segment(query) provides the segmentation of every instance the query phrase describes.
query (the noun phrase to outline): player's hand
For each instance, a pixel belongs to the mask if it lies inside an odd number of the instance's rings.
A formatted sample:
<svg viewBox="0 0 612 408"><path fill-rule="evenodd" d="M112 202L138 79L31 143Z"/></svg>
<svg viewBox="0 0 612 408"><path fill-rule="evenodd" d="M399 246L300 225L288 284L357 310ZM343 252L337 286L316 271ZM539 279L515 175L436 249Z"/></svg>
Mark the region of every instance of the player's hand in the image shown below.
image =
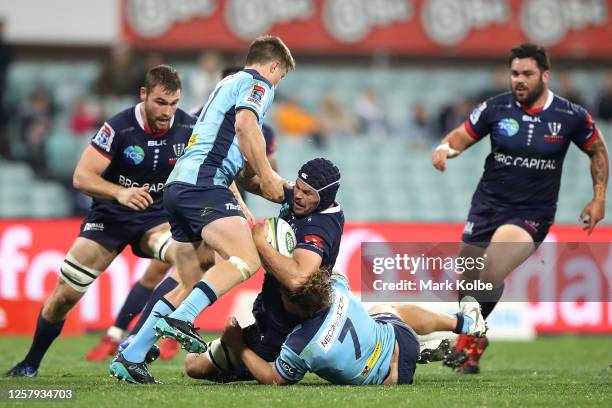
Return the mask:
<svg viewBox="0 0 612 408"><path fill-rule="evenodd" d="M274 171L270 176L260 180L260 189L263 197L270 201L278 203L282 202L284 198L284 190L285 180L276 173Z"/></svg>
<svg viewBox="0 0 612 408"><path fill-rule="evenodd" d="M583 223L583 230L587 231L588 235L590 235L594 229L597 223L603 219L605 215L605 200L599 199L595 199L586 205L580 215L580 219Z"/></svg>
<svg viewBox="0 0 612 408"><path fill-rule="evenodd" d="M123 189L119 192L117 196L117 200L120 204L125 206L134 210L143 210L147 208L152 205L154 201L148 191L148 186L143 186L141 187L132 187Z"/></svg>
<svg viewBox="0 0 612 408"><path fill-rule="evenodd" d="M447 159L457 157L460 153L459 151L451 148L447 142L438 146L434 151L432 155L432 163L435 168L442 172L446 171L447 163Z"/></svg>
<svg viewBox="0 0 612 408"><path fill-rule="evenodd" d="M257 248L258 248L262 245L269 245L267 241L267 227L264 223L259 223L255 225L254 226L252 230L252 236Z"/></svg>
<svg viewBox="0 0 612 408"><path fill-rule="evenodd" d="M237 320L233 315L227 321L225 329L222 336L221 340L228 345L231 349L237 350L243 347L243 336L242 329Z"/></svg>

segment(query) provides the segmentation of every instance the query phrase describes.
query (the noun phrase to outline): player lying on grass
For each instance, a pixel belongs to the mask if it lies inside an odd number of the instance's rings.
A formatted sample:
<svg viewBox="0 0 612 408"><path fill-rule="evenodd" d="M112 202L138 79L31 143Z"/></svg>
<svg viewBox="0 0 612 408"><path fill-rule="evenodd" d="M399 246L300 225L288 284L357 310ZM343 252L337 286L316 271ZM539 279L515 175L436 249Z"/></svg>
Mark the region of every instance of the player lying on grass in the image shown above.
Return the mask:
<svg viewBox="0 0 612 408"><path fill-rule="evenodd" d="M367 312L362 303L351 294L347 281L343 276L335 274L330 278L326 269L321 269L298 291L291 292L281 288L283 306L302 320L289 335L283 344L278 358L273 363L267 362L245 345L242 331L235 318L230 319L221 340L234 350L255 378L262 384L291 384L300 381L309 371L334 384L412 384L419 352L419 343L415 333L422 335L438 331L452 331L477 336L484 336L487 329L478 304L472 297L466 296L461 300L461 311L454 316L433 312L414 305L376 305Z"/></svg>

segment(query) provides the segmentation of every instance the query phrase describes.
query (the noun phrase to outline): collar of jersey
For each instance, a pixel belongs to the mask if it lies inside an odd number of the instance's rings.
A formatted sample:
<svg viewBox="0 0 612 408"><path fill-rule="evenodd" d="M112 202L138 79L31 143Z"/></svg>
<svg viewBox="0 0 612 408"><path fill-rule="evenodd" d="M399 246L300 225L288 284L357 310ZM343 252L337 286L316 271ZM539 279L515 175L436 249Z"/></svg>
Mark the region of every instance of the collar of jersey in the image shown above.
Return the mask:
<svg viewBox="0 0 612 408"><path fill-rule="evenodd" d="M273 86L271 82L269 81L264 77L256 70L252 69L243 69L243 71L251 75L256 79L266 83L270 88L273 88Z"/></svg>
<svg viewBox="0 0 612 408"><path fill-rule="evenodd" d="M168 130L162 132L154 133L149 127L144 125L144 120L141 115L140 106L141 106L143 102L141 102L135 106L135 110L134 113L137 121L142 130L146 132L148 134L154 137L159 137L163 136L172 128L174 121L174 116L171 117L170 124Z"/></svg>
<svg viewBox="0 0 612 408"><path fill-rule="evenodd" d="M553 92L549 89L548 91L548 95L547 99L544 104L544 105L530 109L522 105L517 101L515 101L518 106L529 115L533 115L541 112L547 109L552 103L554 96Z"/></svg>

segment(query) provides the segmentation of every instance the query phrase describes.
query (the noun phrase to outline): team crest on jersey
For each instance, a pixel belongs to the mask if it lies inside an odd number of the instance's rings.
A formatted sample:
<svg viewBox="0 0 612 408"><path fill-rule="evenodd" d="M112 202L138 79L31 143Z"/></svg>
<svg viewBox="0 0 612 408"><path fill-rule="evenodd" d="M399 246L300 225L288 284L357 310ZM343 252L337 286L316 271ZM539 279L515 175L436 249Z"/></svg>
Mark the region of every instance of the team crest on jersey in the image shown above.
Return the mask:
<svg viewBox="0 0 612 408"><path fill-rule="evenodd" d="M171 165L175 165L179 157L180 158L184 152L185 148L185 144L183 143L179 143L177 144L173 144L173 151L175 155L175 157L169 159L168 162Z"/></svg>
<svg viewBox="0 0 612 408"><path fill-rule="evenodd" d="M139 164L143 161L145 157L145 153L142 147L135 145L126 147L123 152L125 158L130 162L135 165Z"/></svg>
<svg viewBox="0 0 612 408"><path fill-rule="evenodd" d="M95 145L107 152L110 152L111 147L115 133L114 129L106 122L104 124L96 135L92 140Z"/></svg>
<svg viewBox="0 0 612 408"><path fill-rule="evenodd" d="M549 134L544 135L544 141L550 143L559 143L563 142L563 136L558 134L562 128L562 124L558 122L549 122L548 125Z"/></svg>
<svg viewBox="0 0 612 408"><path fill-rule="evenodd" d="M497 126L499 134L506 137L511 137L517 134L519 130L519 124L515 119L511 118L505 118L498 122L498 126Z"/></svg>
<svg viewBox="0 0 612 408"><path fill-rule="evenodd" d="M470 122L475 125L478 121L482 113L486 108L487 106L486 102L482 102L479 106L474 109L470 115Z"/></svg>
<svg viewBox="0 0 612 408"><path fill-rule="evenodd" d="M259 107L263 106L263 100L265 95L266 89L262 86L255 84L254 84L252 89L251 92L247 98L247 102L253 103Z"/></svg>

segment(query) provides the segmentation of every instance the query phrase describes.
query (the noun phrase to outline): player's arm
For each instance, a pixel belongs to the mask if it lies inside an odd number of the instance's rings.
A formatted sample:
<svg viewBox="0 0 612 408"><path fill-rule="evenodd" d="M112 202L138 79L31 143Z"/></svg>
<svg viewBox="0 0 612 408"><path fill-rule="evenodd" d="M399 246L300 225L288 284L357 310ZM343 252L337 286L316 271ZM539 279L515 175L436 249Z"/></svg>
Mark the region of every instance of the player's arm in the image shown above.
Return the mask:
<svg viewBox="0 0 612 408"><path fill-rule="evenodd" d="M261 195L268 200L279 203L284 199L284 193L283 189L284 181L272 168L265 154L265 139L259 127L256 114L251 109L239 109L236 114L235 125L235 130L241 150L255 175L259 176L260 189Z"/></svg>
<svg viewBox="0 0 612 408"><path fill-rule="evenodd" d="M126 188L120 185L107 181L101 176L110 163L110 159L103 155L89 144L83 153L75 169L73 177L73 184L74 188L87 195L100 200L116 201L125 206L135 210L143 210L153 203L153 199L148 192L148 187L136 187Z"/></svg>
<svg viewBox="0 0 612 408"><path fill-rule="evenodd" d="M260 357L243 343L242 330L235 317L231 317L228 321L222 337L223 342L225 343L235 351L249 371L260 384L276 384L281 385L290 384L290 382L283 378L276 369L273 363L269 363Z"/></svg>
<svg viewBox="0 0 612 408"><path fill-rule="evenodd" d="M244 189L249 192L257 195L262 196L260 179L254 172L250 166L248 161L241 170L237 173L235 180L236 184L240 185Z"/></svg>
<svg viewBox="0 0 612 408"><path fill-rule="evenodd" d="M432 155L432 163L434 167L442 172L446 170L447 162L448 158L453 158L457 156L478 140L471 136L467 128L468 124L464 123L454 129L446 135L435 149Z"/></svg>
<svg viewBox="0 0 612 408"><path fill-rule="evenodd" d="M278 252L267 242L266 237L267 232L266 227L262 224L258 224L253 229L253 238L261 259L265 266L267 271L273 274L279 281L282 285L290 291L295 291L302 287L315 272L320 268L322 261L322 257L315 252L301 248L296 248L291 257L284 256Z"/></svg>
<svg viewBox="0 0 612 408"><path fill-rule="evenodd" d="M590 166L594 192L593 199L588 203L580 214L580 218L586 221L583 228L591 234L597 223L603 219L605 215L605 207L606 193L609 174L609 158L606 144L602 134L598 132L592 137L596 137L595 141L582 149L590 158Z"/></svg>

